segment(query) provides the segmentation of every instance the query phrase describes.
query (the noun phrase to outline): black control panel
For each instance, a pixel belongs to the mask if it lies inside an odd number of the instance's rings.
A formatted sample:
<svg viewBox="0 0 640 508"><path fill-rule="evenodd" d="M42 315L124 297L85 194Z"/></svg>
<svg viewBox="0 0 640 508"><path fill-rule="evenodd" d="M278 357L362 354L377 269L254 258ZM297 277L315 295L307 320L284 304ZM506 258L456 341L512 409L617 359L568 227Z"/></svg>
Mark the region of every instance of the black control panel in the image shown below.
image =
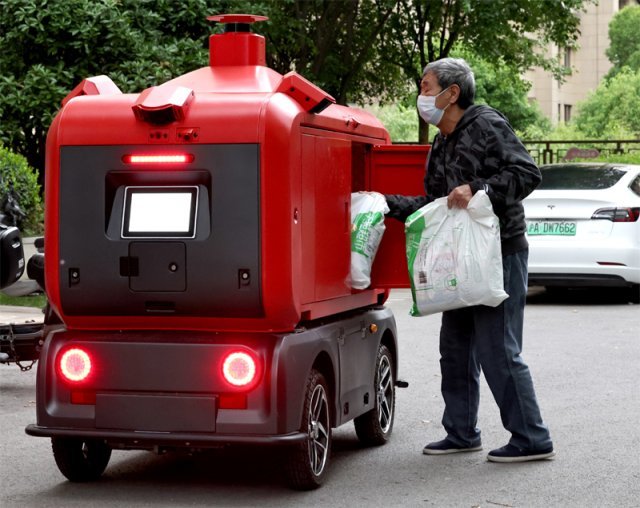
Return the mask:
<svg viewBox="0 0 640 508"><path fill-rule="evenodd" d="M260 263L260 187L259 144L229 144L225 145L82 146L62 147L60 161L60 278L62 310L68 315L134 315L167 314L230 317L258 317L262 315Z"/></svg>

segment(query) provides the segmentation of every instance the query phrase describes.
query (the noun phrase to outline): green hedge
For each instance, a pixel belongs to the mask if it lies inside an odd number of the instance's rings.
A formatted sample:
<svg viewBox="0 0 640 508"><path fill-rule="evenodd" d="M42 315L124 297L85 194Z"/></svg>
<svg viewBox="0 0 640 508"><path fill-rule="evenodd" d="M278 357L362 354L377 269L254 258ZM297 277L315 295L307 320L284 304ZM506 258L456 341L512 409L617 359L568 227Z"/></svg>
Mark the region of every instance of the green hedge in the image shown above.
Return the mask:
<svg viewBox="0 0 640 508"><path fill-rule="evenodd" d="M24 236L43 234L43 206L40 194L40 187L38 183L36 170L28 165L26 158L13 152L0 145L0 207L4 205L5 199L11 190L20 207L26 216L19 220L17 224Z"/></svg>
<svg viewBox="0 0 640 508"><path fill-rule="evenodd" d="M595 158L583 159L575 159L571 162L600 162L615 163L636 164L640 165L640 152L629 152L631 153L618 154L602 155Z"/></svg>

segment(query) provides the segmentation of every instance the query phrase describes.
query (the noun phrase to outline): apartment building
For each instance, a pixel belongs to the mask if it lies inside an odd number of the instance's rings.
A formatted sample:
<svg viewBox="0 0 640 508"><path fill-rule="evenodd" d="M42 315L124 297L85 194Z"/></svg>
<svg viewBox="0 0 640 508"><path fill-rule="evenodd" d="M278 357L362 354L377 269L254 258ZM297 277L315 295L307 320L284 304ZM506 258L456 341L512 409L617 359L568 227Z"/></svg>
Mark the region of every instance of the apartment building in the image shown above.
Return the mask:
<svg viewBox="0 0 640 508"><path fill-rule="evenodd" d="M550 73L538 68L530 70L524 77L533 84L528 95L529 99L538 103L543 113L555 124L570 121L577 103L587 98L589 92L596 89L602 79L610 69L612 64L608 59L605 52L609 45L608 26L613 16L625 6L640 3L640 0L599 0L597 4L590 3L586 7L586 11L581 14L580 35L577 49L559 48L549 48L549 56L556 57L574 72L562 83L558 82Z"/></svg>

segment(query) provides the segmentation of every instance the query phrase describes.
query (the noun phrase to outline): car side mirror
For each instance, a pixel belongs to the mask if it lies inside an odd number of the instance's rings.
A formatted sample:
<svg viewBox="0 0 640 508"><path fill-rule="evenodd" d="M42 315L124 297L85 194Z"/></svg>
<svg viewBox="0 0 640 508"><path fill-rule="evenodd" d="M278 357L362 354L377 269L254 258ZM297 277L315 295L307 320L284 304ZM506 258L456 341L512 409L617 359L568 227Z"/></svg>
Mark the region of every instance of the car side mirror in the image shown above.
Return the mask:
<svg viewBox="0 0 640 508"><path fill-rule="evenodd" d="M22 275L25 268L25 264L23 247L19 231L16 227L9 227L0 225L0 289L7 287L17 281Z"/></svg>

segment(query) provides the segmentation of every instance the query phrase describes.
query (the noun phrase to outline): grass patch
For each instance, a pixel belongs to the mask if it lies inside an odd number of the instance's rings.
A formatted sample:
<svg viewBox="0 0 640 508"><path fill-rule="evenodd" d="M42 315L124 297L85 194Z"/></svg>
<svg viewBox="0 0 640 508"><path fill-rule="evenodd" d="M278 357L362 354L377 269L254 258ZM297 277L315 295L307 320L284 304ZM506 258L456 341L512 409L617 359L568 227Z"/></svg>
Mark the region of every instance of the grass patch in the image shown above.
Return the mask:
<svg viewBox="0 0 640 508"><path fill-rule="evenodd" d="M15 297L9 296L1 292L0 293L0 305L44 308L47 300L45 294L40 294L24 296Z"/></svg>

